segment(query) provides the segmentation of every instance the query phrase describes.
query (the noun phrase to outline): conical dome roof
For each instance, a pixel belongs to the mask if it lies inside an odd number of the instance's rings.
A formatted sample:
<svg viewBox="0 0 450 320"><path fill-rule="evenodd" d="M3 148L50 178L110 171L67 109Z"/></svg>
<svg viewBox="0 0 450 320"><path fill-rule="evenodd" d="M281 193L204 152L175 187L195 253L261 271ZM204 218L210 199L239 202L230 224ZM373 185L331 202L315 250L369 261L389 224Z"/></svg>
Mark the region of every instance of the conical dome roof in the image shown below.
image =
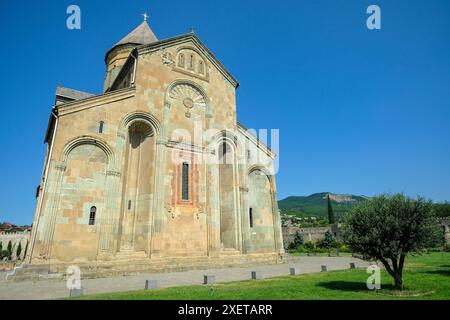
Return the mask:
<svg viewBox="0 0 450 320"><path fill-rule="evenodd" d="M135 46L148 44L159 41L149 26L145 19L140 25L123 38L118 42L111 48L107 51L105 58L105 62L107 62L110 51L111 52L116 48L121 46L132 45L137 45Z"/></svg>
<svg viewBox="0 0 450 320"><path fill-rule="evenodd" d="M132 31L126 36L114 45L114 47L117 46L125 44L137 44L141 45L148 44L158 41L157 37L155 35L147 23L147 21L143 21L139 26Z"/></svg>

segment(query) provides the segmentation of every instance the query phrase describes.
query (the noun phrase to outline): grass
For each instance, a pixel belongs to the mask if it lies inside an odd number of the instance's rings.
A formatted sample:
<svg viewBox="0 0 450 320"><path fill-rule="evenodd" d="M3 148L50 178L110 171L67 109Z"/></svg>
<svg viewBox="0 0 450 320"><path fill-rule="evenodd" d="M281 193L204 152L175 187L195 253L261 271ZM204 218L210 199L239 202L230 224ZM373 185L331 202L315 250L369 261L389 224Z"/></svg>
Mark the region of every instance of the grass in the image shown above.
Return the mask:
<svg viewBox="0 0 450 320"><path fill-rule="evenodd" d="M365 269L357 269L291 276L280 277L256 281L243 281L218 284L211 286L200 285L150 290L145 290L126 292L85 296L80 299L133 300L216 300L229 299L233 300L290 299L294 300L313 299L344 299L348 300L359 299L369 300L378 299L450 299L450 252L436 252L419 256L407 257L404 273L404 280L405 290L400 292L393 290L392 279L383 269L381 275L381 291L369 291L366 287L367 274Z"/></svg>

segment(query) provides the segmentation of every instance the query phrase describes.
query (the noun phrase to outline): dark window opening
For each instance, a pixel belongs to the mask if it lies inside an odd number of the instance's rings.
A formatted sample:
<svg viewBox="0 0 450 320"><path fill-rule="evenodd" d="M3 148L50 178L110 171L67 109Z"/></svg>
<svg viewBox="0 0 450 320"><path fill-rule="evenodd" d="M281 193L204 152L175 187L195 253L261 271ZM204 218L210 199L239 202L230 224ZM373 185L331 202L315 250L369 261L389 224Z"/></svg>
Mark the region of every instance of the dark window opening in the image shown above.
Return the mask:
<svg viewBox="0 0 450 320"><path fill-rule="evenodd" d="M253 215L252 208L249 208L249 218L250 228L253 228Z"/></svg>
<svg viewBox="0 0 450 320"><path fill-rule="evenodd" d="M89 220L89 225L95 225L95 218L96 212L96 208L94 205L92 208L91 206Z"/></svg>
<svg viewBox="0 0 450 320"><path fill-rule="evenodd" d="M189 57L189 69L194 69L194 56L192 53Z"/></svg>
<svg viewBox="0 0 450 320"><path fill-rule="evenodd" d="M187 163L183 163L182 170L182 200L189 200L189 187L188 189L189 183L189 164Z"/></svg>
<svg viewBox="0 0 450 320"><path fill-rule="evenodd" d="M131 200L129 200L128 203L128 210L131 210Z"/></svg>
<svg viewBox="0 0 450 320"><path fill-rule="evenodd" d="M104 129L104 121L100 121L99 124L99 133L102 134Z"/></svg>

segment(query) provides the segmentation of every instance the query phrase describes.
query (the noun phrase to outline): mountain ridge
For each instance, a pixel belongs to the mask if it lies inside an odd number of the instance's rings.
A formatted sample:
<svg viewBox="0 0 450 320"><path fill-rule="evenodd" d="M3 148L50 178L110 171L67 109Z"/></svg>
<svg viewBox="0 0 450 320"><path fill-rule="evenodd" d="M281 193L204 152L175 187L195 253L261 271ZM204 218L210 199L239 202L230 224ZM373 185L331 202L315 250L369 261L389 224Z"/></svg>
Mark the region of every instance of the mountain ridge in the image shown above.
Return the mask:
<svg viewBox="0 0 450 320"><path fill-rule="evenodd" d="M282 214L293 215L301 217L306 216L319 216L323 217L327 216L327 195L329 195L335 215L339 216L345 214L354 205L369 198L369 197L361 195L345 194L338 194L330 192L320 192L305 196L290 196L278 201L279 208Z"/></svg>

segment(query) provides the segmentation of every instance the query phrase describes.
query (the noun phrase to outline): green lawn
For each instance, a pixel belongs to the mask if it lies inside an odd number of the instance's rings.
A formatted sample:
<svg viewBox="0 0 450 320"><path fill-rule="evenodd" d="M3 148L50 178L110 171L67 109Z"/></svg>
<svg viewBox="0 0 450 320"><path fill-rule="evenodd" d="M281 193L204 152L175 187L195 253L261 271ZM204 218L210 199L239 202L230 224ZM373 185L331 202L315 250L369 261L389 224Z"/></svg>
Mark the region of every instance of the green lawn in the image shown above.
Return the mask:
<svg viewBox="0 0 450 320"><path fill-rule="evenodd" d="M160 289L145 291L143 290L128 292L85 296L81 299L115 299L119 300L128 299L132 300L153 299L175 300L182 299L227 299L238 300L253 299L257 300L262 299L369 299L450 299L450 253L439 252L426 254L419 256L407 258L404 274L405 290L401 293L411 295L406 297L399 297L397 292L393 290L391 277L383 270L381 275L382 289L377 292L366 290L366 280L369 275L362 269L349 270L281 277L256 281L247 281L233 282L208 286L202 285Z"/></svg>

